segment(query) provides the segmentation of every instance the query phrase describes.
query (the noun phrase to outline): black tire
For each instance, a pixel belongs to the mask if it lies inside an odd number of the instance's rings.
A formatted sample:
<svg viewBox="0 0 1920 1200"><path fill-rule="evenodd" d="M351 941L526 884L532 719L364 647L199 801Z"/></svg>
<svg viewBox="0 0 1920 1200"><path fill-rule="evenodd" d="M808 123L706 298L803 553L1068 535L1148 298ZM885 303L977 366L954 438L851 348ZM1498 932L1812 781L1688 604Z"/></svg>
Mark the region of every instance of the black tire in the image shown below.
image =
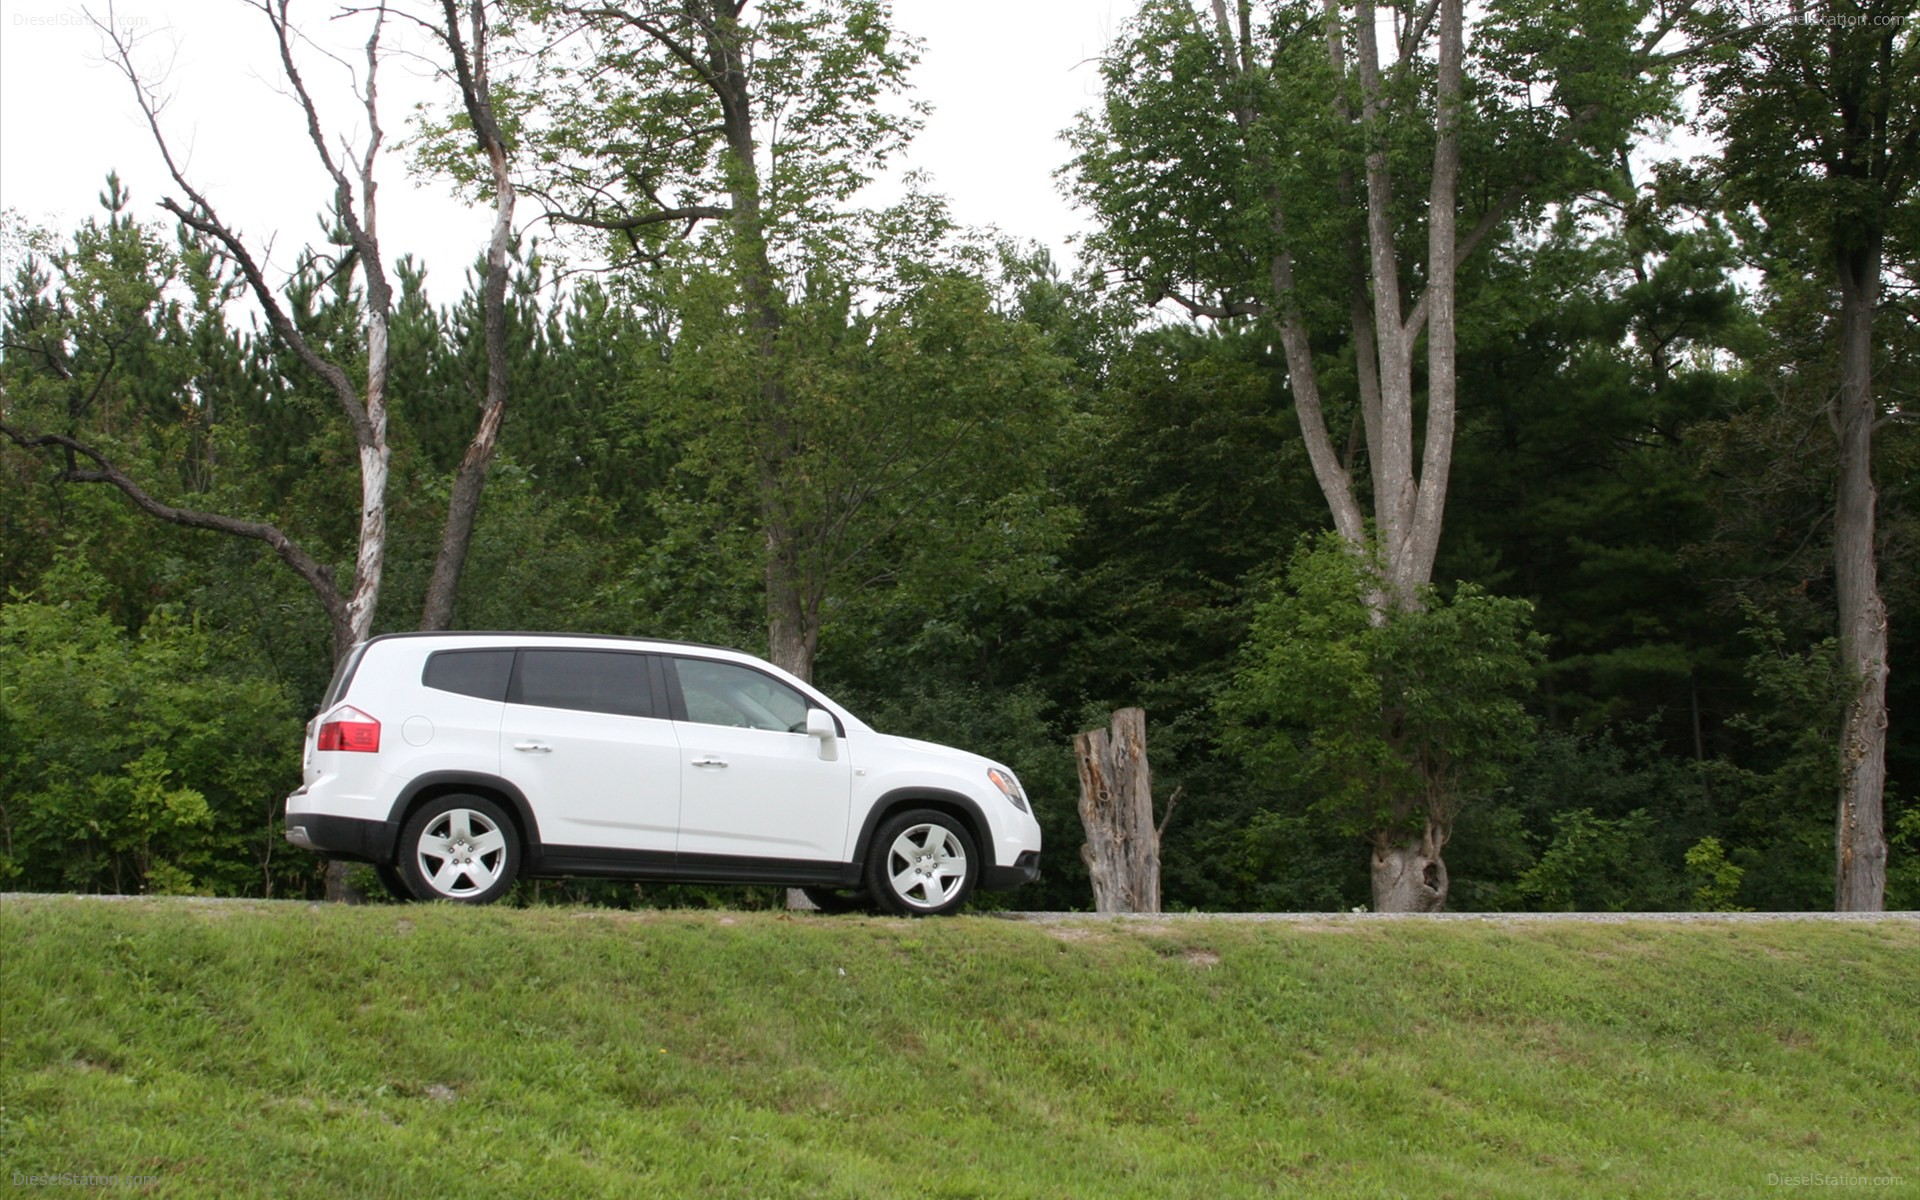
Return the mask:
<svg viewBox="0 0 1920 1200"><path fill-rule="evenodd" d="M875 907L872 897L865 889L843 889L819 887L805 887L800 890L821 913L835 915L856 912L872 911Z"/></svg>
<svg viewBox="0 0 1920 1200"><path fill-rule="evenodd" d="M418 899L488 904L506 893L518 873L522 851L516 826L509 814L493 801L477 795L453 794L435 798L418 809L402 827L397 868L408 890Z"/></svg>
<svg viewBox="0 0 1920 1200"><path fill-rule="evenodd" d="M373 869L380 882L391 898L400 902L411 902L416 898L399 869L395 866L384 864L376 864Z"/></svg>
<svg viewBox="0 0 1920 1200"><path fill-rule="evenodd" d="M932 810L909 810L885 820L875 832L867 863L867 892L883 910L904 916L935 916L953 913L965 903L978 881L983 863L972 836L963 822L945 813Z"/></svg>

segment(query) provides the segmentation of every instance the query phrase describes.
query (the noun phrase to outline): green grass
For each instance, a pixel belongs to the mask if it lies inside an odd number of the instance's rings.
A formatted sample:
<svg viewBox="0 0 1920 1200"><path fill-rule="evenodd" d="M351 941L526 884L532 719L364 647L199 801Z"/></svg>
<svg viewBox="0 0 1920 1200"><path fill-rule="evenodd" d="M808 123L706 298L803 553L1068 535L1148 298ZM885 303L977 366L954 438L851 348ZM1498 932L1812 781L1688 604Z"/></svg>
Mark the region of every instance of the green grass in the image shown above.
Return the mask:
<svg viewBox="0 0 1920 1200"><path fill-rule="evenodd" d="M1776 1193L1781 1176L1867 1179L1850 1194L1920 1195L1920 924L1419 923L1034 925L982 917L920 922L743 914L60 901L0 905L0 1173L122 1175L121 1189L168 1196L1036 1197L1502 1196L1748 1196Z"/></svg>

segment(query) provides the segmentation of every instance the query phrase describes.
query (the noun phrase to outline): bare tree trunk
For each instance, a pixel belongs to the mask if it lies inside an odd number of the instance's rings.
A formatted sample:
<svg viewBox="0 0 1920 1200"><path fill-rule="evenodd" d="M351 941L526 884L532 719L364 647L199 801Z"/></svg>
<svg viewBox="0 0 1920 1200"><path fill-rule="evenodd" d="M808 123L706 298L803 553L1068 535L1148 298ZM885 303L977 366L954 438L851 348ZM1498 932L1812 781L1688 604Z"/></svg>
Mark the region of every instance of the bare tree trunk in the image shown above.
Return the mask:
<svg viewBox="0 0 1920 1200"><path fill-rule="evenodd" d="M426 594L420 625L421 630L449 630L484 488L497 445L504 412L504 393L497 404L490 398L482 413L480 424L455 473L440 548Z"/></svg>
<svg viewBox="0 0 1920 1200"><path fill-rule="evenodd" d="M1835 908L1839 911L1879 911L1883 908L1887 853L1883 806L1887 726L1888 618L1877 580L1876 537L1876 491L1872 476L1872 431L1877 417L1871 389L1871 327L1879 289L1881 250L1877 237L1868 246L1839 253L1841 385L1836 414L1839 468L1835 520L1835 567L1841 659L1853 678L1839 742L1840 783L1836 835Z"/></svg>
<svg viewBox="0 0 1920 1200"><path fill-rule="evenodd" d="M336 653L369 636L376 611L384 565L386 526L385 501L389 456L385 389L388 375L388 315L392 301L377 242L374 165L383 137L378 118L377 68L384 11L377 16L366 47L367 73L362 102L369 122L364 154L353 167L360 183L358 202L346 168L336 161L293 55L294 32L287 21L287 0L253 0L273 29L286 82L301 105L309 139L333 183L335 211L350 236L353 257L366 281L367 371L365 389L356 385L346 368L323 355L295 326L249 248L219 216L208 198L192 186L172 152L158 120L163 100L139 77L128 32L107 22L93 21L111 46L114 63L131 85L154 143L187 203L168 197L161 204L185 225L223 246L239 269L271 328L305 365L330 386L354 435L359 454L362 509L354 578L341 598L276 544L276 548L316 589L332 620ZM188 521L161 513L150 501L141 506L168 520L273 540L243 527L255 523L210 519ZM141 504L141 496L127 482L109 480Z"/></svg>
<svg viewBox="0 0 1920 1200"><path fill-rule="evenodd" d="M139 77L129 33L115 25L111 9L105 21L89 16L111 47L113 61L130 84L158 151L187 203L168 197L161 204L184 224L221 245L238 266L273 331L309 369L330 386L353 433L358 450L362 504L354 578L344 597L345 641L349 645L370 636L383 580L387 529L385 497L389 468L386 389L389 372L389 318L392 296L378 244L375 163L383 142L378 106L378 70L386 10L378 8L365 49L366 75L360 99L368 122L364 148L358 160L339 160L322 126L317 105L298 68L293 47L299 36L288 20L289 0L251 0L273 29L285 83L300 105L308 139L334 185L334 211L349 236L351 263L357 266L365 282L367 356L365 386L357 386L349 372L308 341L290 318L255 257L233 229L221 220L210 201L189 182L160 127L159 114L164 101ZM328 899L358 898L347 882L345 864L332 863L327 870ZM340 615L329 608L338 652L342 638Z"/></svg>
<svg viewBox="0 0 1920 1200"><path fill-rule="evenodd" d="M1154 823L1151 777L1146 754L1146 713L1136 706L1114 712L1110 729L1097 729L1081 733L1074 740L1080 780L1079 812L1087 839L1081 854L1088 867L1098 912L1160 912L1160 830Z"/></svg>
<svg viewBox="0 0 1920 1200"><path fill-rule="evenodd" d="M1394 589L1403 599L1411 597L1415 587L1431 582L1440 538L1449 483L1454 439L1457 383L1456 340L1456 280L1459 249L1456 227L1460 154L1459 132L1464 50L1463 0L1440 0L1435 121L1436 138L1428 210L1427 312L1428 390L1421 468L1416 500L1401 559L1395 566ZM1418 314L1409 323L1410 331L1418 332Z"/></svg>
<svg viewBox="0 0 1920 1200"><path fill-rule="evenodd" d="M819 625L817 609L809 603L811 590L793 562L793 547L787 544L788 536L776 526L767 532L768 554L765 576L770 661L803 680L810 681L818 642Z"/></svg>
<svg viewBox="0 0 1920 1200"><path fill-rule="evenodd" d="M1442 856L1446 838L1432 822L1428 822L1419 837L1394 837L1383 834L1374 834L1371 870L1374 911L1400 913L1438 912L1444 909L1450 880Z"/></svg>
<svg viewBox="0 0 1920 1200"><path fill-rule="evenodd" d="M1362 100L1362 129L1368 143L1363 172L1370 293L1372 298L1381 403L1377 440L1367 448L1375 467L1374 517L1376 534L1386 561L1391 602L1406 603L1411 596L1399 588L1419 490L1415 469L1413 352L1419 331L1408 324L1403 304L1393 215L1395 184L1385 143L1389 104L1381 75L1376 12L1371 0L1356 3L1353 26L1357 49L1355 64Z"/></svg>
<svg viewBox="0 0 1920 1200"><path fill-rule="evenodd" d="M765 580L768 621L769 661L803 680L811 681L818 635L818 621L809 619L802 582L796 579L786 536L777 518L768 517ZM797 887L786 891L786 908L790 911L817 911L817 906ZM765 486L778 486L769 482Z"/></svg>
<svg viewBox="0 0 1920 1200"><path fill-rule="evenodd" d="M508 398L508 364L505 296L508 280L507 259L516 194L509 170L505 142L494 115L489 90L488 27L483 0L472 0L469 8L471 52L462 37L455 0L443 0L444 39L452 56L463 102L480 149L488 158L495 191L495 218L487 256L487 271L483 286L483 323L487 367L485 395L479 423L455 475L440 549L428 587L421 624L423 630L444 630L450 626L483 490L497 446Z"/></svg>
<svg viewBox="0 0 1920 1200"><path fill-rule="evenodd" d="M386 536L385 492L389 476L390 450L385 441L385 419L381 412L378 441L360 446L362 504L360 531L353 587L348 603L351 639L355 644L371 636L383 579Z"/></svg>

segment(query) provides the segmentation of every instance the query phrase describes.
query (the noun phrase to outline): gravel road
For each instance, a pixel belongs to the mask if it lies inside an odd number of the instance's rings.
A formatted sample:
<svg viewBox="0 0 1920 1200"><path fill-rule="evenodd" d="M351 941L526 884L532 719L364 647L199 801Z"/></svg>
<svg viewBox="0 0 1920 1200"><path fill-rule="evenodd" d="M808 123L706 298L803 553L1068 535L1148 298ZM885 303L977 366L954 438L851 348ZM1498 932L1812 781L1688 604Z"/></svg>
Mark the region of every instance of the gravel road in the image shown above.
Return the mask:
<svg viewBox="0 0 1920 1200"><path fill-rule="evenodd" d="M1894 923L1920 924L1920 912L1843 913L1815 911L1811 912L1632 912L1456 913L1416 914L1355 912L1218 913L1104 914L1060 912L1009 912L990 914L1008 919L1048 924L1075 921L1166 923L1188 921L1231 921L1257 923L1331 924L1383 922L1478 922L1496 924L1555 922L1616 924L1634 922L1735 924L1791 921L1795 922Z"/></svg>

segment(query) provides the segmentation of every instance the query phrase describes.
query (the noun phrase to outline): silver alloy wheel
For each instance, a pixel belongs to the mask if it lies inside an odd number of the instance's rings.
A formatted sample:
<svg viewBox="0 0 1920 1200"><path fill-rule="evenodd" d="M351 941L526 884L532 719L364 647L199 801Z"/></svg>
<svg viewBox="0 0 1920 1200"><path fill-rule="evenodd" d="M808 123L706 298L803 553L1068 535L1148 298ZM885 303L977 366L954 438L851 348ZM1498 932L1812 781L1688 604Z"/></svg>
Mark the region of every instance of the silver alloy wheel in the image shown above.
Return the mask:
<svg viewBox="0 0 1920 1200"><path fill-rule="evenodd" d="M420 833L415 850L419 875L436 894L452 899L466 899L487 891L495 884L507 862L507 836L487 814L465 807L451 809L432 819Z"/></svg>
<svg viewBox="0 0 1920 1200"><path fill-rule="evenodd" d="M951 900L965 884L967 876L966 849L959 836L941 824L924 822L909 826L896 837L889 849L885 865L885 873L895 894L910 908L928 910L937 908Z"/></svg>

